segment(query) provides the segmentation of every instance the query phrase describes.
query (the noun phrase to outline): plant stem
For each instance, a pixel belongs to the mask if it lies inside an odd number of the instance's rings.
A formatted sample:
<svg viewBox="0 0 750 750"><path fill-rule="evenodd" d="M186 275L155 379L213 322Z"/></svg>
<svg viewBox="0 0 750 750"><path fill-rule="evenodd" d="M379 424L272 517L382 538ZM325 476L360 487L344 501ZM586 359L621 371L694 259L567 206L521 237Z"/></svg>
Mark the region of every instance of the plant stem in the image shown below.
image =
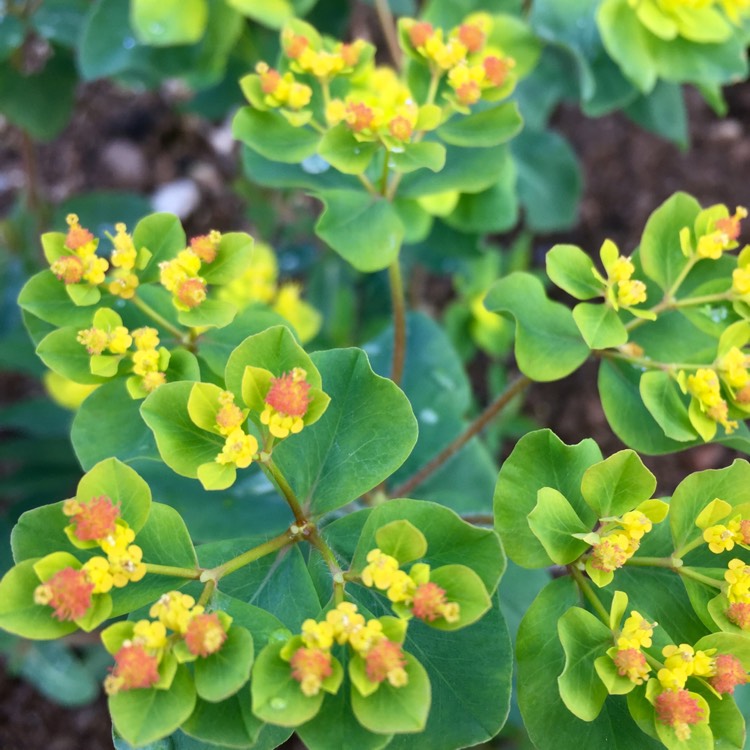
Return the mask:
<svg viewBox="0 0 750 750"><path fill-rule="evenodd" d="M687 543L682 547L679 550L675 551L674 556L679 556L677 557L683 558L691 551L705 543L702 535L699 536Z"/></svg>
<svg viewBox="0 0 750 750"><path fill-rule="evenodd" d="M695 297L688 297L680 300L668 299L666 297L659 303L649 310L658 315L659 313L678 309L731 300L733 296L731 290L725 292ZM626 330L631 331L648 321L646 319L636 318L625 325Z"/></svg>
<svg viewBox="0 0 750 750"><path fill-rule="evenodd" d="M596 613L607 627L609 627L609 614L588 582L581 572L573 565L569 565L568 570L578 586L581 592L592 606Z"/></svg>
<svg viewBox="0 0 750 750"><path fill-rule="evenodd" d="M388 194L388 180L390 168L389 162L390 152L386 146L384 152L383 166L380 183L380 193L382 196L387 198Z"/></svg>
<svg viewBox="0 0 750 750"><path fill-rule="evenodd" d="M184 578L189 579L200 579L202 571L197 568L187 568L175 566L170 566L148 563L145 564L147 573L159 575Z"/></svg>
<svg viewBox="0 0 750 750"><path fill-rule="evenodd" d="M406 315L404 289L399 261L397 257L388 268L394 323L394 342L391 378L397 385L401 383L405 361L406 349Z"/></svg>
<svg viewBox="0 0 750 750"><path fill-rule="evenodd" d="M464 446L472 438L483 430L503 409L513 398L524 390L532 382L527 376L520 376L503 391L469 426L463 433L456 438L437 455L415 474L392 491L390 497L406 497L411 490L418 486Z"/></svg>
<svg viewBox="0 0 750 750"><path fill-rule="evenodd" d="M676 570L682 567L683 561L678 557L653 557L644 556L640 557L633 557L626 561L625 565L631 566L654 567L661 567Z"/></svg>
<svg viewBox="0 0 750 750"><path fill-rule="evenodd" d="M184 343L186 334L165 318L148 304L136 295L130 300L135 306L156 323L170 333L176 338Z"/></svg>
<svg viewBox="0 0 750 750"><path fill-rule="evenodd" d="M204 588L198 601L197 605L206 607L204 606L207 604L216 588L216 579L210 579L206 581Z"/></svg>
<svg viewBox="0 0 750 750"><path fill-rule="evenodd" d="M398 41L395 22L389 6L388 0L375 0L375 7L385 38L389 53L396 68L400 69L402 65L402 56L400 47Z"/></svg>
<svg viewBox="0 0 750 750"><path fill-rule="evenodd" d="M380 194L369 179L365 174L358 174L357 177L368 193L373 197L380 198Z"/></svg>
<svg viewBox="0 0 750 750"><path fill-rule="evenodd" d="M266 474L274 481L293 512L297 525L304 528L308 522L302 508L291 487L283 475L275 465L269 456L266 461L261 461L260 464Z"/></svg>
<svg viewBox="0 0 750 750"><path fill-rule="evenodd" d="M281 534L251 549L212 569L203 571L200 580L206 582L212 580L217 581L221 578L259 559L298 541L298 536L288 530Z"/></svg>
<svg viewBox="0 0 750 750"><path fill-rule="evenodd" d="M649 359L649 358L633 356L618 351L608 350L600 350L598 356L609 359L619 359L647 369L660 370L667 372L672 372L676 370L695 370L711 366L707 364L684 363L680 362L672 363L667 363Z"/></svg>
<svg viewBox="0 0 750 750"><path fill-rule="evenodd" d="M699 573L689 567L682 567L676 570L681 575L692 579L704 584L718 589L722 589L722 582L708 576Z"/></svg>
<svg viewBox="0 0 750 750"><path fill-rule="evenodd" d="M466 515L461 515L462 520L471 524L485 526L494 526L494 516L490 514L468 514Z"/></svg>
<svg viewBox="0 0 750 750"><path fill-rule="evenodd" d="M320 553L324 559L328 567L332 577L333 583L334 603L338 604L344 601L345 574L339 566L333 551L320 534L317 528L313 528L310 534L309 541Z"/></svg>

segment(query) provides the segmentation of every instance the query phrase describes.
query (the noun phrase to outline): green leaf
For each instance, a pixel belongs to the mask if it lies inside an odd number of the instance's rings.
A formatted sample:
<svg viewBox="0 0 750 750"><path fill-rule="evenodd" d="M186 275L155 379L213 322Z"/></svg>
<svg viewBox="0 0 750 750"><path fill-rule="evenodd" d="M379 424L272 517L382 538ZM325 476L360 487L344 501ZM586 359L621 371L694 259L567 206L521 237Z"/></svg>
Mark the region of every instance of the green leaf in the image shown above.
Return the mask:
<svg viewBox="0 0 750 750"><path fill-rule="evenodd" d="M281 658L280 653L285 643L276 641L270 643L259 653L254 666L251 687L253 713L262 720L274 724L293 727L310 720L316 715L322 704L325 693L322 689L317 695L308 697L303 694L299 682L292 678L292 669L290 663Z"/></svg>
<svg viewBox="0 0 750 750"><path fill-rule="evenodd" d="M200 328L207 327L224 328L232 322L238 311L234 304L223 300L207 299L197 306L187 311L180 311L177 318L182 326Z"/></svg>
<svg viewBox="0 0 750 750"><path fill-rule="evenodd" d="M597 21L604 46L609 54L621 68L626 77L644 93L650 92L655 86L657 79L657 69L650 41L651 37L634 12L627 0L604 0L597 13Z"/></svg>
<svg viewBox="0 0 750 750"><path fill-rule="evenodd" d="M404 686L396 688L386 681L382 682L377 690L365 698L353 685L351 692L351 704L353 713L359 722L370 731L387 734L419 732L424 729L430 708L431 694L430 681L424 668L412 654L405 653L406 664L405 668L409 677L408 683Z"/></svg>
<svg viewBox="0 0 750 750"><path fill-rule="evenodd" d="M196 696L193 682L186 667L182 664L177 670L169 691L152 688L123 691L109 697L108 704L113 723L118 732L130 743L136 745L146 745L170 734L189 718L195 706Z"/></svg>
<svg viewBox="0 0 750 750"><path fill-rule="evenodd" d="M561 698L570 711L585 721L592 721L599 715L608 693L594 667L595 660L604 654L613 643L612 632L592 614L578 607L572 607L558 620L558 632L565 655L565 667L558 679Z"/></svg>
<svg viewBox="0 0 750 750"><path fill-rule="evenodd" d="M518 176L518 195L525 212L526 226L536 232L548 232L571 228L578 222L578 209L583 187L583 179L576 155L567 141L553 131L536 132L528 130L521 133L510 145Z"/></svg>
<svg viewBox="0 0 750 750"><path fill-rule="evenodd" d="M534 534L541 543L551 560L557 565L567 565L575 560L588 549L589 544L571 535L586 533L592 528L582 522L575 510L562 493L550 487L542 487L537 494L537 504L528 515L528 524Z"/></svg>
<svg viewBox="0 0 750 750"><path fill-rule="evenodd" d="M316 234L334 250L359 271L372 272L386 268L394 262L398 256L404 235L404 228L393 205L384 199L375 198L363 192L350 190L329 190L317 193L316 197L322 201L325 207L315 227Z"/></svg>
<svg viewBox="0 0 750 750"><path fill-rule="evenodd" d="M331 398L331 403L319 421L274 447L274 457L277 465L291 485L296 495L316 516L346 505L387 478L402 464L413 448L417 434L416 421L406 396L391 382L372 373L366 354L356 348L315 353L311 359L321 374L326 392Z"/></svg>
<svg viewBox="0 0 750 750"><path fill-rule="evenodd" d="M606 748L614 750L658 750L663 745L642 733L631 718L623 697L611 697L607 699L601 712L592 722L583 721L572 714L563 701L556 680L565 668L565 654L557 632L558 620L580 602L574 582L568 576L552 581L542 590L522 620L517 639L516 653L518 665L518 700L525 727L534 746L540 750L580 750L584 748ZM591 664L591 673L594 679L598 679ZM583 676L588 683L592 678L588 674Z"/></svg>
<svg viewBox="0 0 750 750"><path fill-rule="evenodd" d="M65 285L54 276L51 271L46 270L33 275L22 288L18 298L18 303L21 308L31 313L38 318L56 326L72 326L84 328L90 325L94 313L92 309L81 308L76 306L65 291Z"/></svg>
<svg viewBox="0 0 750 750"><path fill-rule="evenodd" d="M669 373L659 370L644 372L640 379L639 391L644 405L668 438L679 441L694 441L697 435L690 422L686 405L675 380Z"/></svg>
<svg viewBox="0 0 750 750"><path fill-rule="evenodd" d="M388 522L376 531L375 540L379 549L386 554L394 557L402 564L415 560L424 556L427 551L427 541L423 533L409 521L405 519Z"/></svg>
<svg viewBox="0 0 750 750"><path fill-rule="evenodd" d="M587 345L592 349L603 349L620 346L628 341L628 333L617 312L606 304L579 303L573 310L573 317Z"/></svg>
<svg viewBox="0 0 750 750"><path fill-rule="evenodd" d="M545 256L547 274L554 283L569 294L579 300L587 300L602 295L603 284L594 277L595 266L592 259L576 245L559 244L552 247Z"/></svg>
<svg viewBox="0 0 750 750"><path fill-rule="evenodd" d="M237 112L232 123L232 133L234 137L244 143L265 158L286 164L293 164L301 162L315 154L319 146L320 136L310 129L294 127L281 114L272 111L263 112L244 106Z"/></svg>
<svg viewBox="0 0 750 750"><path fill-rule="evenodd" d="M55 137L68 123L73 109L75 88L77 78L74 60L69 51L58 47L53 47L51 56L40 62L41 67L31 72L9 61L0 62L0 110L6 119L29 134L36 141L48 141ZM7 22L9 16L4 14L3 23ZM50 96L51 91L55 92L55 96Z"/></svg>
<svg viewBox="0 0 750 750"><path fill-rule="evenodd" d="M427 545L427 552L422 559L434 569L459 563L472 569L479 577L488 591L492 593L497 586L504 567L504 557L497 535L489 529L480 529L463 521L455 512L431 502L407 499L395 499L372 510L358 538L352 559L352 570L362 570L366 564L367 553L377 546L378 530L395 521L406 521L423 532Z"/></svg>
<svg viewBox="0 0 750 750"><path fill-rule="evenodd" d="M265 0L261 5L254 0L228 0L229 4L247 17L273 29L280 29L284 24L295 16L295 9L293 3L288 0Z"/></svg>
<svg viewBox="0 0 750 750"><path fill-rule="evenodd" d="M750 464L743 460L735 460L730 466L722 469L697 472L690 475L679 484L671 498L669 519L674 543L678 556L680 550L697 538L702 537L702 532L695 522L698 516L705 506L715 498L722 499L734 507L750 502Z"/></svg>
<svg viewBox="0 0 750 750"><path fill-rule="evenodd" d="M537 504L538 492L543 487L555 488L569 501L579 518L591 528L597 517L583 500L581 493L581 480L587 468L601 459L601 453L594 440L588 439L569 447L549 430L540 430L528 434L520 439L500 470L494 496L495 523L509 557L524 567L536 568L549 566L552 561L529 527L526 518Z"/></svg>
<svg viewBox="0 0 750 750"><path fill-rule="evenodd" d="M155 459L159 456L153 436L141 417L139 410L141 402L133 400L128 393L123 378L103 385L89 395L79 408L73 420L71 438L76 455L84 469L89 469L98 462L113 455L126 463L138 458Z"/></svg>
<svg viewBox="0 0 750 750"><path fill-rule="evenodd" d="M437 131L440 138L450 145L472 148L497 146L504 143L512 138L520 132L523 126L523 120L518 109L516 102L507 102L496 106L476 112L464 117L453 118L441 126Z"/></svg>
<svg viewBox="0 0 750 750"><path fill-rule="evenodd" d="M403 173L409 173L419 169L425 168L437 173L444 168L446 157L446 148L441 144L431 142L405 143L402 151L396 150L390 151L388 157L396 171Z"/></svg>
<svg viewBox="0 0 750 750"><path fill-rule="evenodd" d="M9 570L0 581L0 627L9 632L30 639L49 640L59 638L76 630L78 626L74 622L54 620L52 608L34 603L34 592L41 582L33 568L38 559L33 558L24 561Z"/></svg>
<svg viewBox="0 0 750 750"><path fill-rule="evenodd" d="M256 747L255 743L261 730L264 725L252 714L248 697L244 691L218 703L211 703L198 698L194 711L188 720L181 725L181 731L203 742L192 744L184 750L212 750L215 745L231 748L245 748ZM178 750L170 746L169 750Z"/></svg>
<svg viewBox="0 0 750 750"><path fill-rule="evenodd" d="M680 148L686 151L690 142L687 111L683 89L680 85L663 81L658 81L654 89L646 96L641 96L628 106L624 110L628 117L641 127L675 143Z"/></svg>
<svg viewBox="0 0 750 750"><path fill-rule="evenodd" d="M541 383L563 378L579 367L588 357L589 349L581 337L570 310L563 305L548 299L541 283L531 274L515 272L501 279L491 287L485 299L485 306L489 311L509 313L516 321L515 353L519 369L528 377Z"/></svg>
<svg viewBox="0 0 750 750"><path fill-rule="evenodd" d="M186 247L186 236L178 217L167 213L156 213L143 218L134 228L132 236L134 245L139 252L144 247L152 254L144 270L140 276L141 284L158 281L159 277L159 264L164 261L173 259L179 251Z"/></svg>
<svg viewBox="0 0 750 750"><path fill-rule="evenodd" d="M651 498L656 488L656 478L643 464L639 456L633 450L622 450L589 467L583 475L581 483L581 492L586 502L595 512L598 518L618 516L633 509L642 502Z"/></svg>
<svg viewBox="0 0 750 750"><path fill-rule="evenodd" d="M459 603L460 609L460 618L455 622L450 623L443 619L438 619L429 623L430 627L445 631L454 631L471 625L487 613L491 606L492 602L482 580L475 571L464 565L446 565L430 571L430 581L435 583L445 591L447 601Z"/></svg>
<svg viewBox="0 0 750 750"><path fill-rule="evenodd" d="M242 388L245 381L246 367L265 369L279 376L296 368L303 368L307 373L307 380L313 388L322 388L322 380L317 368L310 357L298 343L288 327L279 325L267 329L244 339L241 344L234 349L228 359L224 373L227 388L238 396L243 395L248 397L246 404L251 407L256 406L248 381L246 390Z"/></svg>
<svg viewBox="0 0 750 750"><path fill-rule="evenodd" d="M101 293L98 287L93 286L81 283L82 284L70 284L65 286L65 291L76 306L91 306L97 304L101 298Z"/></svg>
<svg viewBox="0 0 750 750"><path fill-rule="evenodd" d="M66 327L50 332L39 344L35 352L48 368L75 382L85 384L98 384L106 382L107 378L92 374L90 364L91 359L85 347L77 341L78 329L73 327Z"/></svg>
<svg viewBox="0 0 750 750"><path fill-rule="evenodd" d="M680 231L685 227L692 229L695 220L701 209L699 203L693 198L685 193L677 192L652 213L646 224L641 240L639 256L645 274L659 285L665 291L669 289L682 271L687 262L680 245Z"/></svg>
<svg viewBox="0 0 750 750"><path fill-rule="evenodd" d="M197 43L204 34L208 17L208 7L207 0L161 0L157 3L147 0L131 0L131 23L140 42L155 46L166 46Z"/></svg>
<svg viewBox="0 0 750 750"><path fill-rule="evenodd" d="M250 632L243 627L233 623L230 627L225 641L219 651L205 658L198 658L194 665L195 673L195 687L198 694L202 699L214 703L224 700L236 693L249 680L254 656L253 638Z"/></svg>
<svg viewBox="0 0 750 750"><path fill-rule="evenodd" d="M355 175L362 174L366 170L381 145L376 142L359 141L347 124L342 122L327 131L319 143L318 150L319 155L340 172Z"/></svg>
<svg viewBox="0 0 750 750"><path fill-rule="evenodd" d="M201 274L208 284L229 284L244 272L251 261L253 252L254 240L250 235L241 232L222 233L217 250L216 256L211 263L204 263L201 268Z"/></svg>
<svg viewBox="0 0 750 750"><path fill-rule="evenodd" d="M187 406L193 382L178 382L164 384L148 396L141 406L141 414L143 419L154 434L161 457L172 470L184 476L196 478L198 466L215 460L216 456L222 451L225 441L223 437L203 430L193 423L188 413Z"/></svg>

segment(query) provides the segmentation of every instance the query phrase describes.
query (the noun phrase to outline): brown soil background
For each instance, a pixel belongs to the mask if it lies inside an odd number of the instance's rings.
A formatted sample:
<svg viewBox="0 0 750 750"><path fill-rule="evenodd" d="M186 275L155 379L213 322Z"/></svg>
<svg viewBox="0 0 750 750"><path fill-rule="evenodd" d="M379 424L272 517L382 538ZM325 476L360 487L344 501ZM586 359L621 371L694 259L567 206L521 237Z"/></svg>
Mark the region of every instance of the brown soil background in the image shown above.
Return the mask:
<svg viewBox="0 0 750 750"><path fill-rule="evenodd" d="M587 121L573 107L563 107L555 116L555 126L569 139L583 164L585 185L579 226L574 231L538 239L539 255L556 241L572 242L594 252L606 236L615 240L623 249L635 246L649 212L676 190L687 190L705 204L750 205L750 85L741 85L728 90L729 112L725 119L717 118L694 92L688 93L692 147L687 153L639 129L619 114ZM241 199L230 188L237 169L236 150L227 149L227 127L177 113L167 95L127 93L103 82L80 87L75 117L59 139L38 148L38 172L40 193L55 203L78 193L94 189L125 189L147 193L178 178L192 179L200 193L199 205L186 222L192 234L214 227L248 228ZM82 709L68 710L48 702L28 684L0 674L0 749L5 750L101 750L112 748L110 726L104 699ZM531 388L526 408L540 424L551 426L567 443L592 435L607 454L623 447L608 428L597 397L593 369L585 368L564 381ZM646 460L658 476L660 492L667 493L690 471L726 465L732 453L718 446L707 446L669 457ZM6 124L0 127L0 214L8 209L26 181L20 133ZM26 388L6 379L2 384L5 398Z"/></svg>

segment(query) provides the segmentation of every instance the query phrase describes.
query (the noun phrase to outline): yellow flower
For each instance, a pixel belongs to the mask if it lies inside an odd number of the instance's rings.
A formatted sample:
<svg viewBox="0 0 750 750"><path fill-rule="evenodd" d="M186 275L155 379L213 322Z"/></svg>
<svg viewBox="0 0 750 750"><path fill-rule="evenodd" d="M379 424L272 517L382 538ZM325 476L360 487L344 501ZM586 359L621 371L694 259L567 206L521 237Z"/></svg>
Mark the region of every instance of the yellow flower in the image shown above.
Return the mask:
<svg viewBox="0 0 750 750"><path fill-rule="evenodd" d="M703 540L708 543L710 551L716 554L732 550L735 545L737 535L740 531L740 524L738 520L729 521L729 526L718 524L705 529L703 533Z"/></svg>
<svg viewBox="0 0 750 750"><path fill-rule="evenodd" d="M645 302L647 298L647 293L645 283L639 280L629 280L618 282L618 303L625 307L630 307Z"/></svg>
<svg viewBox="0 0 750 750"><path fill-rule="evenodd" d="M750 382L750 375L746 368L748 362L748 358L744 352L738 347L732 347L725 355L718 360L717 366L723 378L729 387L733 389L741 389Z"/></svg>
<svg viewBox="0 0 750 750"><path fill-rule="evenodd" d="M258 451L259 446L255 437L244 433L242 429L239 427L231 431L226 439L222 452L216 458L217 462L224 465L233 464L238 468L247 468L252 462Z"/></svg>
<svg viewBox="0 0 750 750"><path fill-rule="evenodd" d="M729 562L727 570L723 576L729 585L727 589L727 596L731 604L738 603L750 603L750 566L747 566L742 560L735 558Z"/></svg>
<svg viewBox="0 0 750 750"><path fill-rule="evenodd" d="M137 622L134 627L133 636L133 642L143 645L146 648L155 651L159 651L167 646L166 626L160 621L151 621L144 619Z"/></svg>
<svg viewBox="0 0 750 750"><path fill-rule="evenodd" d="M638 612L634 610L626 620L623 625L621 633L617 641L617 648L622 650L631 648L636 649L647 648L652 645L653 628L656 627L657 623L650 623Z"/></svg>
<svg viewBox="0 0 750 750"><path fill-rule="evenodd" d="M366 559L368 564L362 571L362 581L366 587L375 587L381 590L386 590L393 586L398 577L399 567L398 561L393 557L383 553L380 549L376 548L369 552Z"/></svg>
<svg viewBox="0 0 750 750"><path fill-rule="evenodd" d="M159 345L160 341L157 329L150 327L142 327L132 331L131 334L137 350L155 350Z"/></svg>
<svg viewBox="0 0 750 750"><path fill-rule="evenodd" d="M166 627L180 634L184 634L192 617L203 613L204 607L196 604L193 597L176 591L172 591L161 596L159 600L151 607L149 613L150 617L158 619Z"/></svg>
<svg viewBox="0 0 750 750"><path fill-rule="evenodd" d="M123 326L117 326L109 333L108 350L114 354L124 354L130 347L132 343L132 338L128 331L128 329Z"/></svg>
<svg viewBox="0 0 750 750"><path fill-rule="evenodd" d="M125 223L117 223L115 227L117 234L112 239L114 248L111 254L111 262L114 267L123 269L128 271L133 269L135 265L137 257L137 252L131 236L127 232Z"/></svg>
<svg viewBox="0 0 750 750"><path fill-rule="evenodd" d="M82 567L89 579L94 585L93 594L100 594L107 593L113 588L113 577L110 571L110 565L108 560L101 556L96 556L89 559Z"/></svg>
<svg viewBox="0 0 750 750"><path fill-rule="evenodd" d="M306 619L302 625L302 640L306 647L320 649L326 651L332 647L334 640L334 628L332 624L327 621L317 622L313 619Z"/></svg>
<svg viewBox="0 0 750 750"><path fill-rule="evenodd" d="M352 648L363 657L368 653L371 648L386 638L382 629L382 623L377 620L373 619L366 622L365 626L349 634L349 642Z"/></svg>
<svg viewBox="0 0 750 750"><path fill-rule="evenodd" d="M334 610L330 610L326 616L326 622L331 625L334 638L339 645L347 643L352 635L365 627L365 620L364 616L358 613L356 604L348 602L341 602Z"/></svg>

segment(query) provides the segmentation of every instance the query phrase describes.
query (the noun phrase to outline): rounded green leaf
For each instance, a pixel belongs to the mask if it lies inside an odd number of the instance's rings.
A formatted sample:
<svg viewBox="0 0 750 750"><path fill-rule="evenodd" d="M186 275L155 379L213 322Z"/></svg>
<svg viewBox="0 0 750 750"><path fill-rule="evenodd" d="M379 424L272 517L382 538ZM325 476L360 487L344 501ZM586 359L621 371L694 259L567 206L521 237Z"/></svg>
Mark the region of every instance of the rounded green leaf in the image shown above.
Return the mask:
<svg viewBox="0 0 750 750"><path fill-rule="evenodd" d="M65 327L49 333L39 344L36 350L37 355L48 368L75 382L83 384L99 384L107 381L109 377L103 377L92 373L91 364L91 357L84 346L77 339L79 330L75 327Z"/></svg>
<svg viewBox="0 0 750 750"><path fill-rule="evenodd" d="M599 518L618 516L633 509L642 502L651 498L656 488L656 478L643 464L639 456L633 450L622 450L588 468L582 478L581 491L586 502L596 513Z"/></svg>
<svg viewBox="0 0 750 750"><path fill-rule="evenodd" d="M187 406L193 383L189 382L178 382L164 384L148 396L141 406L141 414L143 419L154 434L159 452L165 463L176 473L193 478L197 478L198 466L213 461L222 450L225 442L223 437L201 429L191 420Z"/></svg>
<svg viewBox="0 0 750 750"><path fill-rule="evenodd" d="M640 244L639 257L645 274L664 290L669 289L686 265L687 259L682 251L680 241L680 231L686 227L691 229L701 209L699 204L692 196L679 192L669 198L651 214L644 229Z"/></svg>
<svg viewBox="0 0 750 750"><path fill-rule="evenodd" d="M292 677L292 669L290 663L281 658L280 653L285 644L276 641L270 643L259 653L254 666L251 685L253 713L262 720L276 725L293 727L310 720L316 715L322 704L325 693L322 689L317 695L308 697L303 694L299 682Z"/></svg>
<svg viewBox="0 0 750 750"><path fill-rule="evenodd" d="M433 172L438 172L444 167L446 159L446 148L441 144L427 141L427 142L408 143L403 145L403 150L394 150L389 153L389 160L395 170L402 173L408 173L425 167Z"/></svg>
<svg viewBox="0 0 750 750"><path fill-rule="evenodd" d="M244 395L243 386L246 367L261 368L279 376L296 368L303 368L307 374L306 381L316 388L323 386L320 375L311 358L297 342L289 327L278 325L246 338L232 352L227 362L224 374L227 388L237 396ZM251 395L252 390L248 381L247 406L257 406L257 399Z"/></svg>
<svg viewBox="0 0 750 750"><path fill-rule="evenodd" d="M602 283L597 280L594 275L595 268L593 260L581 249L575 245L558 244L548 251L545 258L547 275L558 286L576 299L585 300L601 296L603 288Z"/></svg>
<svg viewBox="0 0 750 750"><path fill-rule="evenodd" d="M115 505L119 504L122 517L136 533L143 527L149 517L152 501L150 487L133 469L114 457L97 463L79 482L76 495L79 502L86 503L95 497L104 495L110 498Z"/></svg>
<svg viewBox="0 0 750 750"><path fill-rule="evenodd" d="M381 145L376 142L359 141L346 123L340 123L327 131L321 140L318 149L319 155L340 172L353 175L362 174L367 168Z"/></svg>
<svg viewBox="0 0 750 750"><path fill-rule="evenodd" d="M628 341L628 333L623 323L615 310L606 304L598 304L580 303L573 308L573 317L587 345L592 349L603 349L620 346Z"/></svg>
<svg viewBox="0 0 750 750"><path fill-rule="evenodd" d="M273 111L263 112L244 106L237 112L232 123L232 135L267 159L288 164L293 164L303 161L316 153L321 137L311 129L292 126L280 113Z"/></svg>
<svg viewBox="0 0 750 750"><path fill-rule="evenodd" d="M201 274L208 284L229 284L244 272L252 259L254 240L250 235L242 232L222 233L217 250L216 256L211 263L202 263Z"/></svg>
<svg viewBox="0 0 750 750"><path fill-rule="evenodd" d="M179 728L191 737L208 744L212 749L215 745L228 748L245 748L256 747L255 742L264 724L250 712L249 688L218 703L212 703L198 698L194 711L188 720ZM184 750L198 750L198 743L188 745ZM171 746L168 750L178 750ZM200 748L206 747L201 743ZM177 748L182 748L181 743Z"/></svg>
<svg viewBox="0 0 750 750"><path fill-rule="evenodd" d="M130 15L132 26L140 42L154 46L165 46L191 44L198 42L204 33L208 17L208 7L207 0L160 0L156 3L151 0L131 0Z"/></svg>
<svg viewBox="0 0 750 750"><path fill-rule="evenodd" d="M562 304L549 300L540 281L529 273L515 272L494 283L484 301L487 310L510 314L516 321L515 353L519 369L532 380L546 382L563 378L579 367L589 356L589 348L581 337L570 310Z"/></svg>
<svg viewBox="0 0 750 750"><path fill-rule="evenodd" d="M322 201L325 207L315 227L316 234L334 250L359 271L372 272L386 268L397 259L404 236L404 228L396 210L391 203L383 199L371 196L367 193L353 190L328 190L317 193L315 197Z"/></svg>
<svg viewBox="0 0 750 750"><path fill-rule="evenodd" d="M673 376L661 370L652 370L644 373L640 378L639 391L645 407L664 432L667 437L681 442L694 441L698 436L691 424L684 398Z"/></svg>
<svg viewBox="0 0 750 750"><path fill-rule="evenodd" d="M405 653L406 664L405 668L409 677L407 685L397 688L384 681L374 693L364 697L353 684L351 691L351 704L353 713L359 722L368 730L382 734L419 732L424 729L430 708L431 698L430 681L424 668L412 654Z"/></svg>
<svg viewBox="0 0 750 750"><path fill-rule="evenodd" d="M523 126L523 121L516 102L509 102L473 113L465 117L455 117L444 124L438 129L438 134L442 140L451 145L471 148L496 146L506 142L519 133Z"/></svg>
<svg viewBox="0 0 750 750"><path fill-rule="evenodd" d="M159 280L159 263L174 258L178 252L186 247L186 236L179 219L175 215L167 213L155 213L144 218L135 226L132 236L134 245L139 252L143 247L151 253L148 263L140 276L141 284Z"/></svg>
<svg viewBox="0 0 750 750"><path fill-rule="evenodd" d="M207 299L197 306L187 311L179 311L178 320L180 324L187 327L204 328L224 328L232 322L237 313L237 307L232 303L223 300Z"/></svg>
<svg viewBox="0 0 750 750"><path fill-rule="evenodd" d="M50 270L44 270L32 276L22 288L18 298L18 303L20 307L46 322L59 326L69 326L83 328L90 326L94 311L76 306L65 291L65 284L58 280Z"/></svg>
<svg viewBox="0 0 750 750"><path fill-rule="evenodd" d="M541 543L551 560L557 565L567 565L575 560L588 549L589 544L573 536L575 534L585 534L591 530L591 526L583 523L574 509L562 493L552 487L542 487L537 494L537 504L528 515L528 524L534 534Z"/></svg>
<svg viewBox="0 0 750 750"><path fill-rule="evenodd" d="M375 540L378 546L385 554L393 556L402 564L415 560L424 556L427 551L427 541L423 533L408 520L402 519L387 523L376 531Z"/></svg>
<svg viewBox="0 0 750 750"><path fill-rule="evenodd" d="M196 694L192 679L187 668L182 665L178 667L170 688L166 690L152 688L123 691L109 697L108 704L113 723L116 729L127 741L136 746L145 745L167 736L176 730L192 714L196 701Z"/></svg>
<svg viewBox="0 0 750 750"><path fill-rule="evenodd" d="M538 491L544 487L550 487L559 491L569 502L578 516L590 529L597 518L581 496L581 480L587 468L601 459L601 452L593 440L588 439L569 447L549 430L540 430L528 434L519 440L511 454L504 463L498 476L494 499L495 523L509 557L524 567L536 568L549 566L552 561L543 546L530 529L527 518L538 502Z"/></svg>
<svg viewBox="0 0 750 750"><path fill-rule="evenodd" d="M394 383L373 373L365 353L357 349L341 349L315 353L312 358L322 377L325 389L332 401L319 421L274 447L274 459L300 501L308 507L313 515L323 514L347 504L386 479L403 463L413 448L417 434L417 425L408 400Z"/></svg>
<svg viewBox="0 0 750 750"><path fill-rule="evenodd" d="M578 607L572 607L558 620L558 632L565 656L565 667L558 680L561 698L570 711L585 721L592 721L599 715L608 693L594 666L596 659L604 655L607 649L613 645L613 636L611 631L594 615Z"/></svg>
<svg viewBox="0 0 750 750"><path fill-rule="evenodd" d="M372 510L358 538L352 560L352 570L362 570L366 564L366 557L369 551L378 545L378 533L380 529L397 521L407 521L422 532L427 544L427 550L422 559L434 569L459 563L470 568L478 575L487 591L494 592L504 568L504 556L498 537L493 531L476 527L462 520L454 511L431 502L408 499L395 499Z"/></svg>
<svg viewBox="0 0 750 750"><path fill-rule="evenodd" d="M37 559L33 558L24 561L10 569L0 581L0 627L9 632L22 637L37 640L46 640L58 638L75 631L78 627L74 622L55 620L51 607L34 603L34 592L41 582L34 569Z"/></svg>
<svg viewBox="0 0 750 750"><path fill-rule="evenodd" d="M198 694L204 700L215 703L224 700L235 693L249 680L254 656L254 648L252 634L243 627L232 623L228 631L227 636L219 651L205 658L198 658L194 664L195 687Z"/></svg>

